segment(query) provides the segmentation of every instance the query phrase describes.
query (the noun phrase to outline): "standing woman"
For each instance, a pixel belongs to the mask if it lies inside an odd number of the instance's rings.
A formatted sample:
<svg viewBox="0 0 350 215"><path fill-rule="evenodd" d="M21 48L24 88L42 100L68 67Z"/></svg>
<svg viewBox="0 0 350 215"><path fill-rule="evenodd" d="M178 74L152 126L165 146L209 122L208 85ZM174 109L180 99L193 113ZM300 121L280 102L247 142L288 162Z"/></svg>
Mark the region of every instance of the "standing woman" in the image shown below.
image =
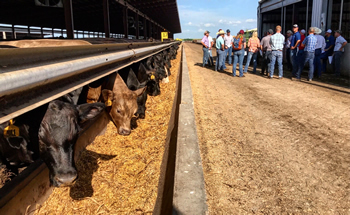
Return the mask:
<svg viewBox="0 0 350 215"><path fill-rule="evenodd" d="M250 39L249 38L248 44L249 50L246 64L244 69L244 73L248 73L247 72L251 59L253 58L254 67L253 71L254 75L256 72L257 62L257 58L260 45L260 41L257 35L257 32L255 31Z"/></svg>
<svg viewBox="0 0 350 215"><path fill-rule="evenodd" d="M244 36L243 37L244 31L242 30L240 30L238 34L234 39L232 48L233 50L233 60L234 58L232 70L234 78L236 75L236 66L238 62L239 64L239 77L245 77L243 74L243 61L245 52L246 44L246 40Z"/></svg>

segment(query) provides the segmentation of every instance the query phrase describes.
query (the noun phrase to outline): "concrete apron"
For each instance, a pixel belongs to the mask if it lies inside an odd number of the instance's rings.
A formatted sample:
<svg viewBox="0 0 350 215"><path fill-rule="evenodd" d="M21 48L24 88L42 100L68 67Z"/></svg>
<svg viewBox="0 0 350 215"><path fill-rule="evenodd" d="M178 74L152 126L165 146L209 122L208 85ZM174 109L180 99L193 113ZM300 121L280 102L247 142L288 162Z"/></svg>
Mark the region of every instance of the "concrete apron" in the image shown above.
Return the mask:
<svg viewBox="0 0 350 215"><path fill-rule="evenodd" d="M183 47L182 73L181 86L181 101L179 111L178 131L177 142L175 168L174 188L173 201L173 214L183 214L187 215L206 214L208 213L208 208L206 202L206 194L203 171L198 142L197 132L195 120L194 105L188 67L185 52Z"/></svg>

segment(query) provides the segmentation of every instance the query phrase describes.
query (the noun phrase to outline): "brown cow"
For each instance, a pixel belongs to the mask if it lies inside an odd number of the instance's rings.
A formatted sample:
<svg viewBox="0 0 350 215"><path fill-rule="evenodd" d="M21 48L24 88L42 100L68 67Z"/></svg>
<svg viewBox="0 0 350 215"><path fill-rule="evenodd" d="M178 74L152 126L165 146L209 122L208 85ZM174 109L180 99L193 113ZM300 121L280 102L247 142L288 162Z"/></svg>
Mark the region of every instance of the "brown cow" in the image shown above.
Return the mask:
<svg viewBox="0 0 350 215"><path fill-rule="evenodd" d="M132 117L136 114L138 108L137 101L137 97L141 96L146 89L146 87L144 87L134 91L129 90L125 83L118 73L114 73L108 77L108 81L106 81L100 86L89 87L87 94L87 102L92 103L99 101L105 102L107 110L120 135L129 135L131 132L130 122Z"/></svg>

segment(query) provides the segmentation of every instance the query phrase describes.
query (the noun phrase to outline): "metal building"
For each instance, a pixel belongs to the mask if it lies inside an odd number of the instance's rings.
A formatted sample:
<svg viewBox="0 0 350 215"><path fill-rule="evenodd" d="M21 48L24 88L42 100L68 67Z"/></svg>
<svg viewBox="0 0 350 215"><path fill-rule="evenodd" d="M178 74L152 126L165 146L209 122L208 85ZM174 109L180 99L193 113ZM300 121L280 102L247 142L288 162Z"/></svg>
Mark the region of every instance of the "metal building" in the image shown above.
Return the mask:
<svg viewBox="0 0 350 215"><path fill-rule="evenodd" d="M350 0L260 0L257 11L258 21L258 32L260 37L269 29L275 29L275 25L281 25L283 33L292 29L292 25L296 23L299 25L299 29L307 29L312 26L315 27L319 27L324 33L327 29L338 30L342 30L344 38L350 43ZM345 62L350 62L350 45L345 46L345 54L343 55L342 74L350 76L350 64Z"/></svg>

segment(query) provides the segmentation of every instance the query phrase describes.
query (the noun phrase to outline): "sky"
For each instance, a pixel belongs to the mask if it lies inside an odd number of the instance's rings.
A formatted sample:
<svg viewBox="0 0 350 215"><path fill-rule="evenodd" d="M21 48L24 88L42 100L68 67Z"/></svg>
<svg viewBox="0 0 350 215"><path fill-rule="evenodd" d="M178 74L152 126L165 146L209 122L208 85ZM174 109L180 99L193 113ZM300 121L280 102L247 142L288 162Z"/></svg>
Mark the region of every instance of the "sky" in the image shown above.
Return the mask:
<svg viewBox="0 0 350 215"><path fill-rule="evenodd" d="M209 30L211 36L216 36L216 33L220 28L224 30L230 29L232 34L236 34L241 29L245 30L248 29L252 29L257 27L257 14L258 0L177 0L177 2L180 19L182 33L173 35L176 38L202 38L205 30Z"/></svg>

